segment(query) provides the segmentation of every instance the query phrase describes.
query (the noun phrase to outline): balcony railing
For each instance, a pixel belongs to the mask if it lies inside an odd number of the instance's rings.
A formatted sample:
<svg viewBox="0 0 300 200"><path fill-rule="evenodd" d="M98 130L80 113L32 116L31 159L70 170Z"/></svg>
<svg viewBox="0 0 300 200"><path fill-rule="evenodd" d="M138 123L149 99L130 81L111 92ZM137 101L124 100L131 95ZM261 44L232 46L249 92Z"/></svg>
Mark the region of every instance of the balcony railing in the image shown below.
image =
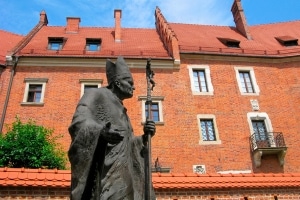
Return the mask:
<svg viewBox="0 0 300 200"><path fill-rule="evenodd" d="M252 134L250 138L251 150L253 151L257 149L258 148L271 148L282 147L286 147L283 135L281 132L268 132L262 137L258 137L257 134Z"/></svg>
<svg viewBox="0 0 300 200"><path fill-rule="evenodd" d="M264 135L251 134L250 139L251 150L253 154L253 159L256 167L259 167L261 164L261 156L265 155L276 154L278 158L281 166L284 165L284 158L286 153L287 147L286 147L283 135L281 132L268 132Z"/></svg>

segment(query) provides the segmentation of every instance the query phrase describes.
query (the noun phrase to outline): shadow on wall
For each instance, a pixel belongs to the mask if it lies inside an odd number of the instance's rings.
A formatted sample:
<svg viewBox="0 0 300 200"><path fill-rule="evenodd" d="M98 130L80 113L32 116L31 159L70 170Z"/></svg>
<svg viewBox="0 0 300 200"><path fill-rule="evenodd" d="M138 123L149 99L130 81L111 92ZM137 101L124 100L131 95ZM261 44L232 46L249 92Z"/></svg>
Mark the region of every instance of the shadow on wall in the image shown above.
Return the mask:
<svg viewBox="0 0 300 200"><path fill-rule="evenodd" d="M284 165L282 166L280 166L277 155L263 155L261 158L261 165L258 167L256 167L253 160L253 156L251 156L252 160L252 165L253 173L284 173Z"/></svg>

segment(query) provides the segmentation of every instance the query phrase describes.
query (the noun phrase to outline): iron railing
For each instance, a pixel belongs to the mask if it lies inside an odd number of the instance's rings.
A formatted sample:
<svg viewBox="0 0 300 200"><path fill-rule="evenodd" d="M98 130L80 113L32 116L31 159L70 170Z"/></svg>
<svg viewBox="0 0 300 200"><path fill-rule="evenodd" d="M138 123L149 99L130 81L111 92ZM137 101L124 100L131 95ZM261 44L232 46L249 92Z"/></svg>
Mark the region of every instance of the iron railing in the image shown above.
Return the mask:
<svg viewBox="0 0 300 200"><path fill-rule="evenodd" d="M251 150L253 151L259 148L275 148L286 147L283 135L281 132L266 132L264 136L263 134L263 137L256 134L255 133L250 136L250 140Z"/></svg>

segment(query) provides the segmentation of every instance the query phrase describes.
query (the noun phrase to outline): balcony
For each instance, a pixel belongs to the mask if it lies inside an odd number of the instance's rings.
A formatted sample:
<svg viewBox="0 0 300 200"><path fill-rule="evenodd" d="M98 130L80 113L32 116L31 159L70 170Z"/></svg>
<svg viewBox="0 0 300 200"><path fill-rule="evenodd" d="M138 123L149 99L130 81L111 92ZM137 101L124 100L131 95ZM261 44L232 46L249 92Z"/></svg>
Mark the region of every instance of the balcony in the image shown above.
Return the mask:
<svg viewBox="0 0 300 200"><path fill-rule="evenodd" d="M280 165L283 166L284 164L284 160L287 148L285 144L284 138L282 133L280 132L267 132L262 138L262 135L258 136L257 134L252 134L250 137L250 141L251 149L253 156L254 163L256 167L260 167L261 165L261 157L264 155L277 155Z"/></svg>

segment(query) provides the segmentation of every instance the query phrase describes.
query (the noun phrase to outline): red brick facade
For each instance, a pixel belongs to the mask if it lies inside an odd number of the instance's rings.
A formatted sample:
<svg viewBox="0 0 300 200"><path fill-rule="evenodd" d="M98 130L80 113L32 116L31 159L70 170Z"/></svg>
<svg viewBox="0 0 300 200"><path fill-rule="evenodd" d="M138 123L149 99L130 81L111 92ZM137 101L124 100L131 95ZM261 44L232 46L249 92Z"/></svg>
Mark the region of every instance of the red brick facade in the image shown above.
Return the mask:
<svg viewBox="0 0 300 200"><path fill-rule="evenodd" d="M237 24L238 28L168 23L157 7L156 12L156 29L138 29L120 28L121 11L116 12L116 28L79 27L80 18L70 18L68 29L72 34L65 33L65 27L55 27L47 26L47 15L42 11L43 19L15 50L14 55L19 57L13 81L5 116L5 124L11 124L18 115L22 121L33 119L39 124L55 129L55 135L63 135L59 140L67 153L71 140L67 131L81 94L81 81L86 80L100 80L102 86L106 86L105 63L107 58L115 60L118 55L123 55L131 70L135 83L136 90L133 98L123 102L127 108L136 135L142 134L142 102L140 98L146 96L145 66L148 57L152 57L152 67L155 74L154 79L156 83L152 96L161 98L163 122L157 124L157 131L152 143L152 166L158 157L161 166L175 173L193 173L193 165L204 165L207 173L299 173L300 155L298 148L300 137L300 50L299 46L285 47L274 38L285 35L300 39L299 27L300 21L248 27L246 22ZM238 189L202 190L169 188L156 190L159 200L192 199L299 199L299 189L289 188L255 190L249 189ZM268 131L283 133L285 148L274 151L270 150L260 156L260 152L253 154L250 143L250 136L253 132L251 122L259 119L265 121ZM59 199L67 199L66 190L62 189L18 188L11 187L0 190L5 191L0 198L9 199L11 194L29 196L28 198L50 198L52 193ZM44 99L43 104L29 104L23 102L27 79L41 79L46 80ZM194 94L190 75L193 68L204 69L210 79L206 84L211 84L210 93ZM199 116L213 118L216 131L219 138L214 144L201 141L201 129L199 125ZM10 79L12 66L8 65L0 75L0 108L2 112ZM255 93L243 94L240 90L238 72L250 72ZM92 38L100 36L103 44L99 52L88 52L82 49L87 38ZM62 50L55 51L47 50L48 37L61 37L68 38ZM218 38L239 40L239 48L227 48ZM255 109L251 103L252 99L258 102L259 108ZM243 17L242 9L237 9L238 14ZM31 189L37 192L27 193ZM185 34L188 28L190 35ZM80 31L75 34L77 27ZM241 6L239 0L235 1ZM110 34L115 30L115 35Z"/></svg>
<svg viewBox="0 0 300 200"><path fill-rule="evenodd" d="M296 147L299 136L299 129L297 125L299 117L299 108L295 106L300 104L299 91L297 87L299 71L292 63L290 67L285 63L267 64L240 62L236 64L225 61L220 62L197 59L187 61L183 60L179 70L155 70L155 79L157 83L152 96L164 96L163 109L164 125L157 125L157 133L153 140L153 160L158 157L163 167L171 167L172 172L192 172L192 165L205 164L207 172L212 172L235 170L250 170L256 172L298 172L299 161L295 155L299 154ZM107 85L103 66L95 68L66 67L62 69L58 67L25 67L21 66L16 69L5 123L9 124L13 122L15 116L19 115L22 120L33 119L47 127L55 128L55 133L64 135L61 141L67 151L70 140L67 129L80 96L80 79L103 79L103 85ZM260 111L268 114L272 122L273 130L283 133L288 150L285 159L284 167L280 166L276 156L268 156L264 157L260 168L253 167L249 141L250 129L247 120L247 113L252 111L250 100L255 99L259 100ZM136 87L135 96L131 99L125 101L136 135L142 134L142 105L138 98L140 96L146 96L146 87L144 69L132 69ZM214 96L192 96L187 66L199 63L210 66L211 77L214 88ZM197 114L215 114L220 137L221 144L213 145L199 145L199 129L196 118ZM24 78L47 78L44 106L21 105L25 89ZM253 67L260 92L260 96L242 96L239 91L234 70L236 65Z"/></svg>

